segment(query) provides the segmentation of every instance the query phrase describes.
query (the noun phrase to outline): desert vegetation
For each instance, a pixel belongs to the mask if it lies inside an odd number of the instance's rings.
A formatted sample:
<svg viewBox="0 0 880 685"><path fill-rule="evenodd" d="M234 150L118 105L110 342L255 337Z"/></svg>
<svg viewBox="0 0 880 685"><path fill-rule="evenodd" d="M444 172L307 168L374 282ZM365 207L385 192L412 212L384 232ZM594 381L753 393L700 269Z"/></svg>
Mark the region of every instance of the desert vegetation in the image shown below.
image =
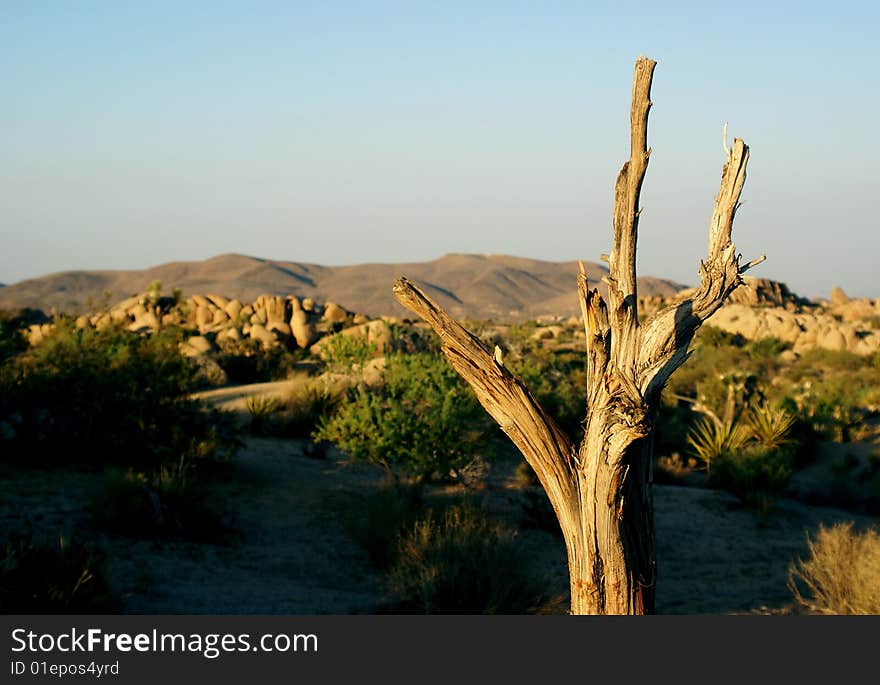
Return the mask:
<svg viewBox="0 0 880 685"><path fill-rule="evenodd" d="M35 342L28 333L34 313L3 317L0 411L1 474L10 504L4 510L3 611L146 611L157 580L124 581L125 548L154 544L136 564L157 554L192 560L258 545L271 557L274 543L256 532L263 511L281 526L289 513L273 503L245 504L260 488L285 487L278 469L312 469L310 481L291 486L291 508L326 477L329 489L301 515L329 517L322 525L337 549L362 560L359 573L370 579L371 600L339 611L469 613L565 612L567 597L561 529L534 472L514 451L461 378L448 366L433 335L421 324L401 320L323 321L323 307L312 304L317 338L308 349L291 343L217 342L221 330L207 332L208 349L194 356L190 341L200 331L183 320L152 330L133 329L123 321L97 328L56 317ZM774 611L853 613L875 611L873 563L871 523L880 511L880 452L878 448L880 361L876 356L819 348L792 351L792 345L766 334L756 339L705 325L692 341L690 358L669 382L659 409L652 470L662 496L715 491L728 512L763 535L821 504L830 515L787 533L789 554L779 556ZM485 320L467 322L485 348L495 350L573 437L581 435L587 371L583 357L584 329L578 319L509 323ZM261 486L248 480L265 458L274 466ZM745 598L727 610L764 606ZM65 504L53 515L51 501L63 493ZM154 292L141 296L146 303L162 298ZM341 486L355 475L357 486Z"/></svg>

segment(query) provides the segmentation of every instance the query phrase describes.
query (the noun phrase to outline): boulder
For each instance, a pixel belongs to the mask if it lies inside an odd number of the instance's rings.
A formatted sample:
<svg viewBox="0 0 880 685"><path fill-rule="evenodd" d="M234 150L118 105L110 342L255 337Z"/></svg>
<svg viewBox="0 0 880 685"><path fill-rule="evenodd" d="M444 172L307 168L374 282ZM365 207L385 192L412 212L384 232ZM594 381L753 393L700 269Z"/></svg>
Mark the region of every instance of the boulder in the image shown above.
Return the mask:
<svg viewBox="0 0 880 685"><path fill-rule="evenodd" d="M225 309L229 302L228 298L224 297L220 295L212 294L207 295L207 299L212 303L219 309Z"/></svg>
<svg viewBox="0 0 880 685"><path fill-rule="evenodd" d="M743 286L736 289L726 301L730 304L741 304L751 306L759 305L784 308L788 303L798 303L799 298L790 291L785 283L761 278L745 277Z"/></svg>
<svg viewBox="0 0 880 685"><path fill-rule="evenodd" d="M265 301L265 307L267 323L275 322L284 323L288 320L287 307L287 303L284 298L277 296L268 296Z"/></svg>
<svg viewBox="0 0 880 685"><path fill-rule="evenodd" d="M233 325L232 327L226 328L219 332L216 337L217 341L228 340L239 341L243 338L242 331Z"/></svg>
<svg viewBox="0 0 880 685"><path fill-rule="evenodd" d="M121 310L112 310L109 315L110 320L112 323L119 324L127 322L131 320L129 316L125 311Z"/></svg>
<svg viewBox="0 0 880 685"><path fill-rule="evenodd" d="M819 334L816 343L819 348L834 351L842 351L846 349L846 339L843 333L837 328L830 328L824 332Z"/></svg>
<svg viewBox="0 0 880 685"><path fill-rule="evenodd" d="M833 312L836 315L841 317L843 321L852 322L868 319L880 315L880 312L869 299L852 300L834 307Z"/></svg>
<svg viewBox="0 0 880 685"><path fill-rule="evenodd" d="M199 305L195 313L195 322L198 328L202 329L213 322L213 313L209 307Z"/></svg>
<svg viewBox="0 0 880 685"><path fill-rule="evenodd" d="M146 332L159 330L160 324L158 317L152 312L147 312L136 319L133 323L128 326L128 330L136 332Z"/></svg>
<svg viewBox="0 0 880 685"><path fill-rule="evenodd" d="M290 327L292 334L296 341L298 346L305 349L309 347L317 341L318 337L317 331L314 325L308 322L308 317L305 310L301 309L293 312L290 321Z"/></svg>
<svg viewBox="0 0 880 685"><path fill-rule="evenodd" d="M322 320L331 323L343 322L347 319L348 313L340 306L333 302L326 302Z"/></svg>
<svg viewBox="0 0 880 685"><path fill-rule="evenodd" d="M830 302L832 306L839 306L847 303L851 300L844 291L839 286L835 286L832 290L830 296Z"/></svg>
<svg viewBox="0 0 880 685"><path fill-rule="evenodd" d="M195 379L200 385L215 386L221 386L228 383L228 376L221 366L211 357L202 355L191 357L191 362L196 368Z"/></svg>
<svg viewBox="0 0 880 685"><path fill-rule="evenodd" d="M255 323L251 326L250 333L250 337L259 341L265 347L270 347L277 344L277 339L275 335L260 323Z"/></svg>
<svg viewBox="0 0 880 685"><path fill-rule="evenodd" d="M266 325L266 329L270 331L275 331L284 336L285 337L289 337L293 334L289 325L285 323L276 321L271 321Z"/></svg>
<svg viewBox="0 0 880 685"><path fill-rule="evenodd" d="M314 311L315 306L315 301L311 298L304 298L301 303L302 309L308 312Z"/></svg>
<svg viewBox="0 0 880 685"><path fill-rule="evenodd" d="M235 299L228 302L224 309L229 318L234 321L236 320L243 309L243 306L241 302Z"/></svg>
<svg viewBox="0 0 880 685"><path fill-rule="evenodd" d="M134 320L137 320L146 314L148 310L142 303L138 303L126 310L126 314Z"/></svg>
<svg viewBox="0 0 880 685"><path fill-rule="evenodd" d="M218 309L213 311L212 325L216 325L223 324L229 321L229 316L224 309Z"/></svg>
<svg viewBox="0 0 880 685"><path fill-rule="evenodd" d="M187 345L199 354L205 354L210 352L214 349L213 345L209 339L203 336L193 336L187 339L186 344Z"/></svg>
<svg viewBox="0 0 880 685"><path fill-rule="evenodd" d="M199 295L192 295L190 299L192 300L196 307L209 307L210 303L208 299L203 296Z"/></svg>
<svg viewBox="0 0 880 685"><path fill-rule="evenodd" d="M133 296L117 303L112 309L114 310L127 311L136 305L140 303L141 297L139 296Z"/></svg>
<svg viewBox="0 0 880 685"><path fill-rule="evenodd" d="M75 322L75 327L78 329L85 329L90 327L90 321L88 316L82 315L77 318Z"/></svg>

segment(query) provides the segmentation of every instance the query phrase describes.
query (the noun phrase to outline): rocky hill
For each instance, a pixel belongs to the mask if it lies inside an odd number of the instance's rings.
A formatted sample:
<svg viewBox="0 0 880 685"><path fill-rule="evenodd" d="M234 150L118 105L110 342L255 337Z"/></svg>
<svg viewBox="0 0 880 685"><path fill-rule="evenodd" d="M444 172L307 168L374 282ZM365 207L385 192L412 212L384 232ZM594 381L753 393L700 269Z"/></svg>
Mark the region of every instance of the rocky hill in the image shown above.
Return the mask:
<svg viewBox="0 0 880 685"><path fill-rule="evenodd" d="M95 311L102 300L109 304L146 291L150 284L159 280L167 289L179 288L184 296L207 293L223 293L226 297L249 303L264 294L344 303L349 309L371 316L404 316L406 311L395 302L390 292L393 279L403 274L418 282L454 316L481 319L521 320L546 316L568 317L579 313L576 295L577 262L552 262L501 255L450 254L430 262L325 266L228 254L197 262L175 262L137 271L69 271L23 281L0 288L0 309L33 308L75 315ZM640 295L670 297L684 286L671 281L648 277L639 279ZM589 279L596 284L608 271L603 264L586 263Z"/></svg>

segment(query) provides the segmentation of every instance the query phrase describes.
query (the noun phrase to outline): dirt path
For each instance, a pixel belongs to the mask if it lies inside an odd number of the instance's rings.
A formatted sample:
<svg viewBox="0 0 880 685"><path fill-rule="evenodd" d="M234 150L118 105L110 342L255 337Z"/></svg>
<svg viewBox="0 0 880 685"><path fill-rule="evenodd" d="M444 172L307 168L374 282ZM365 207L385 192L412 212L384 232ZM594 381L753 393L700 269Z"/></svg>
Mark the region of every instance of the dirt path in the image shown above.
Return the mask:
<svg viewBox="0 0 880 685"><path fill-rule="evenodd" d="M381 484L382 473L370 467L349 465L332 449L323 460L307 456L304 441L247 437L224 482L217 485L216 493L232 515L237 534L224 544L134 539L117 535L103 535L94 530L89 509L90 497L102 480L101 472L69 468L43 469L0 468L0 527L17 530L28 518L37 530L50 535L73 527L103 541L112 562L111 574L126 598L126 611L134 613L228 613L333 614L374 612L383 599L383 579L347 533L347 518L356 515L366 494ZM655 497L659 574L657 608L660 613L722 613L778 610L792 601L785 579L792 559L805 553L805 532L836 521L878 522L840 510L806 505L783 499L773 514L763 518L741 508L733 497L719 491L673 486L655 486ZM508 487L493 487L486 493L495 514L519 526L552 593L565 594L567 587L564 546L558 533L522 526L522 492ZM503 472L506 465L500 464L492 472Z"/></svg>

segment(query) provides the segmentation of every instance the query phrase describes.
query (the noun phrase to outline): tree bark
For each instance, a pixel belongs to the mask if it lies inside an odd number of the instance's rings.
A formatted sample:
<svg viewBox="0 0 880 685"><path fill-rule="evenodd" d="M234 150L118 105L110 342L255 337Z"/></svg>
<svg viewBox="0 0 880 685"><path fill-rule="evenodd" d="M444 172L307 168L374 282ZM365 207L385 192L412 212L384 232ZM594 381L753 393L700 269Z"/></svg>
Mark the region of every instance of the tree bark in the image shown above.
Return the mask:
<svg viewBox="0 0 880 685"><path fill-rule="evenodd" d="M656 569L651 479L654 422L663 385L688 356L688 347L697 329L742 282L741 274L764 258L742 265L731 241L732 225L744 182L749 147L736 138L725 165L710 227L708 258L700 268L701 284L694 297L661 310L643 325L639 322L635 259L639 216L639 197L650 154L647 144L647 127L654 62L641 56L636 63L632 94L630 157L619 172L615 186L613 249L609 256L608 303L588 283L582 264L577 283L586 336L587 372L585 437L577 449L519 379L506 370L499 348L493 354L405 277L394 282L394 295L403 305L428 322L442 340L444 356L473 389L479 401L521 451L547 493L564 533L569 566L572 614L644 614L654 612Z"/></svg>

